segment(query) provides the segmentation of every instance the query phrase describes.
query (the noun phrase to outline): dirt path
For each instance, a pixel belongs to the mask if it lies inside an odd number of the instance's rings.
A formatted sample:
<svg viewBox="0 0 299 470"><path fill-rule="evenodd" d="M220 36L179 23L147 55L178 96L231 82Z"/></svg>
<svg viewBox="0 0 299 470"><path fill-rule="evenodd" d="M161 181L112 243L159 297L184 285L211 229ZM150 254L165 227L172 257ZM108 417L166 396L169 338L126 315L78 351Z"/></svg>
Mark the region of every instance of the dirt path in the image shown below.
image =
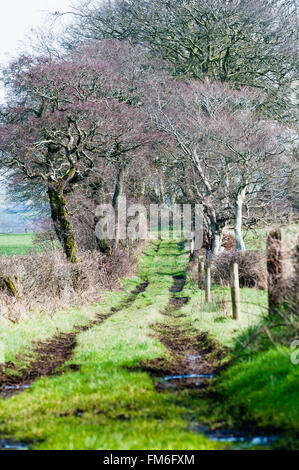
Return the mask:
<svg viewBox="0 0 299 470"><path fill-rule="evenodd" d="M35 342L33 352L36 357L29 364L27 368L19 368L12 363L7 363L0 366L0 397L5 398L20 392L25 389L30 387L34 380L40 377L54 375L59 373L59 368L72 357L73 351L76 346L76 337L81 333L101 324L116 313L126 308L134 302L136 298L140 293L144 292L148 285L148 281L144 279L130 294L127 298L116 307L111 308L110 313L106 315L97 315L96 319L83 326L78 326L70 333L59 333L49 340L44 342ZM74 365L69 366L71 370L78 370L78 366Z"/></svg>
<svg viewBox="0 0 299 470"><path fill-rule="evenodd" d="M194 335L193 332L185 329L179 320L184 316L180 310L184 304L188 302L190 298L178 296L184 288L186 280L185 275L181 274L173 277L173 284L170 290L172 294L169 304L162 314L167 317L167 322L159 324L154 328L159 339L170 353L172 359L159 358L149 362L141 364L141 368L161 380L155 381L156 388L161 391L167 389L180 390L186 388L202 388L207 386L212 378L218 373L219 367L219 360L224 356L224 350L205 333Z"/></svg>
<svg viewBox="0 0 299 470"><path fill-rule="evenodd" d="M38 377L55 375L63 372L60 368L73 356L77 335L102 323L116 313L125 309L135 301L136 297L149 287L147 293L151 296L136 306L136 319L133 310L128 312L130 318L124 319L132 330L146 318L146 305L150 298L150 305L155 305L157 293L163 290L164 299L161 308L156 310L161 316L155 317L153 329L146 330L148 336L155 335L170 353L165 357L139 362L134 349L131 356L134 366L129 367L126 359L122 368L117 357L115 371L115 376L123 380L123 369L125 369L125 381L130 381L128 371L141 371L149 373L152 377L155 388L146 389L149 396L154 395L151 403L150 398L144 407L139 395L139 389L134 396L135 382L132 381L132 402L122 405L116 402L107 401L104 424L114 431L116 419L120 419L119 426L123 426L124 419L128 428L131 424L134 433L136 412L138 419L138 424L143 417L145 430L149 419L158 416L161 423L168 422L169 416L163 411L172 403L174 416L184 410L184 415L179 415L179 419L183 418L186 429L193 436L206 436L210 441L229 442L247 448L257 445L271 445L277 441L277 436L261 434L255 426L249 430L241 418L235 429L231 429L227 423L236 422L221 411L214 413L214 408L221 409L221 400L212 391L211 382L219 373L220 367L227 352L206 333L194 330L190 321L190 315L184 313L184 307L190 299L183 294L186 281L185 269L186 263L179 263L175 257L172 265L163 257L167 256L162 245L160 255L165 262L156 264L151 272L151 259L143 272L150 280L150 285L146 277L118 306L112 308L107 315L98 315L96 319L83 326L76 327L72 333L59 333L48 341L34 344L35 359L31 361L26 369L21 370L10 364L0 367L0 395L7 398L31 386L32 382ZM70 412L59 414L58 421L67 420L72 412L79 421L83 415L85 417L79 424L95 420L98 430L102 412L98 410L99 404L105 403L105 396L110 396L105 388L104 394L95 396L94 407L84 409L84 399L80 414L76 414L70 406ZM23 448L26 444L0 438L0 448ZM118 340L116 320L115 340L110 347L121 351L118 341L127 340L125 335ZM135 333L132 343L132 349L135 343L142 347ZM172 432L173 424L165 427L168 433ZM101 364L102 353L97 356L97 363ZM122 396L122 387L117 389L117 396ZM110 378L113 359L106 377ZM159 244L152 251L157 254L160 250ZM74 370L78 370L79 366L74 364L69 367ZM125 350L126 358L130 356L130 348ZM179 250L183 253L184 245L179 243ZM168 405L165 409L163 402L166 396ZM167 307L168 288L171 294ZM168 282L161 281L166 274ZM65 425L61 422L56 429ZM144 355L150 358L158 355ZM174 440L177 436L173 435L170 439ZM161 404L161 408L157 407L157 402ZM175 252L174 257L181 256ZM155 324L157 317L160 322ZM173 280L170 289L171 276ZM15 411L11 409L12 417ZM80 373L84 373L83 366ZM99 383L103 378L99 376Z"/></svg>

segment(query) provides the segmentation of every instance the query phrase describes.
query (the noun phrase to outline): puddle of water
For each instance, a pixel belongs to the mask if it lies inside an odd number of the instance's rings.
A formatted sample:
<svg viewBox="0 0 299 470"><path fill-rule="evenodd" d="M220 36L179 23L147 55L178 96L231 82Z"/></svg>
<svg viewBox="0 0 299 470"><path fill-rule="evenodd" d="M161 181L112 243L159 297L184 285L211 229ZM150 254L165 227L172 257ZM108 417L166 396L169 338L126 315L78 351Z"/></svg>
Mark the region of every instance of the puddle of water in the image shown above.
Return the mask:
<svg viewBox="0 0 299 470"><path fill-rule="evenodd" d="M1 439L0 437L0 450L28 450L28 444L20 442L17 442L10 439Z"/></svg>
<svg viewBox="0 0 299 470"><path fill-rule="evenodd" d="M190 355L186 356L187 359L191 361L194 361L198 359L202 358L202 355Z"/></svg>
<svg viewBox="0 0 299 470"><path fill-rule="evenodd" d="M210 440L216 442L226 442L246 445L251 447L256 446L265 446L270 445L279 440L279 437L272 435L268 436L264 435L253 435L240 432L236 432L229 430L218 430L212 431L207 429L203 427L198 427L196 431L201 432Z"/></svg>
<svg viewBox="0 0 299 470"><path fill-rule="evenodd" d="M271 444L277 440L279 438L276 436L255 436L251 437L247 436L225 435L220 436L210 435L208 433L207 437L212 441L224 442L239 443L245 443L251 446L267 445Z"/></svg>
<svg viewBox="0 0 299 470"><path fill-rule="evenodd" d="M267 445L271 444L279 439L279 437L277 436L256 436L258 437L253 437L250 442L250 445L254 446L257 445Z"/></svg>
<svg viewBox="0 0 299 470"><path fill-rule="evenodd" d="M32 385L30 384L24 384L20 385L14 385L6 386L3 388L5 391L14 390L23 390L31 388Z"/></svg>
<svg viewBox="0 0 299 470"><path fill-rule="evenodd" d="M181 375L177 375L169 376L164 377L164 381L169 382L167 381L175 380L188 379L199 378L206 379L210 379L214 378L214 374L185 374Z"/></svg>

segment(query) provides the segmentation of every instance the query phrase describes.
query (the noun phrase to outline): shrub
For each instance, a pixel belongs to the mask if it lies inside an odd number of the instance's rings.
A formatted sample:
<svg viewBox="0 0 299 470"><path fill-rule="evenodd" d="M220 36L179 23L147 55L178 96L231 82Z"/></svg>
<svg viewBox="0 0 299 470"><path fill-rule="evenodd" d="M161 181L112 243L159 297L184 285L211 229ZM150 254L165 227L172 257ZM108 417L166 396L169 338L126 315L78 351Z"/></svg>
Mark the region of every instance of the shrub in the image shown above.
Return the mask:
<svg viewBox="0 0 299 470"><path fill-rule="evenodd" d="M120 277L125 277L133 268L134 261L129 252L118 249L110 256L106 256L97 251L89 251L79 252L79 262L75 264L68 263L61 250L54 250L43 253L33 253L22 256L6 256L0 257L0 279L4 280L0 284L0 315L5 317L12 321L18 321L30 311L43 311L51 313L60 308L82 302L98 300L103 290L118 287ZM16 291L16 295L9 289L7 280L13 280L13 284Z"/></svg>
<svg viewBox="0 0 299 470"><path fill-rule="evenodd" d="M214 256L211 270L213 282L214 282L222 286L228 286L230 283L230 267L233 262L237 262L239 265L239 271L240 287L255 287L263 290L267 288L267 275L265 254L262 252L247 251L243 252L239 251L225 251Z"/></svg>

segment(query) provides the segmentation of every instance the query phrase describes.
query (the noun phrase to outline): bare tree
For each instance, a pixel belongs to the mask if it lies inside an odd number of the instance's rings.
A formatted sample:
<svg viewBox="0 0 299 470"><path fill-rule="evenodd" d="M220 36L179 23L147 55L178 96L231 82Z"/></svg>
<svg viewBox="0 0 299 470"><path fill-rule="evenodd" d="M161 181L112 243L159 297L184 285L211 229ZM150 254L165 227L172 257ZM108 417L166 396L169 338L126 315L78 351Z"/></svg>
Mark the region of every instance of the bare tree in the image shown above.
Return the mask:
<svg viewBox="0 0 299 470"><path fill-rule="evenodd" d="M186 82L169 81L166 87L156 91L156 100L149 103L153 119L160 130L169 133L172 137L172 146L180 149L182 160L187 160L194 174L193 180L185 181L184 192L188 188L203 206L212 234L211 253L217 253L220 249L223 230L227 222L234 220L236 243L239 250L245 249L242 233L242 221L245 201L250 197L252 203L258 199L266 201L270 186L274 191L275 185L279 188L288 174L288 168L286 164L290 151L283 141L288 133L276 123L262 120L256 113L256 101L264 99L260 93L250 91L246 88L236 91L221 83L203 83L198 81ZM178 154L174 151L174 158L177 163Z"/></svg>
<svg viewBox="0 0 299 470"><path fill-rule="evenodd" d="M67 197L74 187L86 179L91 173L100 169L98 163L104 159L121 169L125 167L132 156L146 151L147 146L157 137L157 132L152 132L146 115L140 107L128 104L129 92L125 95L124 90L130 90L132 86L131 76L123 70L122 66L130 54L128 45L121 45L123 53L120 63L117 59L114 41L105 41L94 46L85 46L59 59L44 57L22 57L8 68L5 74L6 80L10 87L10 102L4 108L1 114L0 143L1 155L1 166L11 169L26 180L36 181L46 188L55 230L68 258L72 262L76 262L76 243L68 215L67 204ZM134 62L132 54L130 62Z"/></svg>
<svg viewBox="0 0 299 470"><path fill-rule="evenodd" d="M70 28L70 42L82 37L99 39L111 37L144 45L156 55L160 55L172 63L175 75L182 75L203 80L207 77L213 80L232 81L240 85L246 85L261 88L266 91L268 99L263 102L264 111L283 117L291 117L294 110L294 103L291 98L290 88L298 75L298 57L296 52L298 36L298 3L294 0L174 0L170 1L160 0L121 0L107 1L91 0L78 3L73 12L76 20L74 25Z"/></svg>

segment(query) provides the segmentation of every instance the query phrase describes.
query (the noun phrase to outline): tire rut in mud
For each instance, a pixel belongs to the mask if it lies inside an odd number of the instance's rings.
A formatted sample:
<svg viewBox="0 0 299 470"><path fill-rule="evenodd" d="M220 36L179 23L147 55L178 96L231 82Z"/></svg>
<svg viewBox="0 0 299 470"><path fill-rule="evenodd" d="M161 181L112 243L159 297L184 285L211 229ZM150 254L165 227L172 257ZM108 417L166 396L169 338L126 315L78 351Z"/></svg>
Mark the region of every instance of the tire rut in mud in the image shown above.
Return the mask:
<svg viewBox="0 0 299 470"><path fill-rule="evenodd" d="M169 322L159 324L155 326L156 334L161 342L167 349L170 353L172 359L158 358L148 362L140 364L140 369L149 373L156 378L155 383L156 389L160 391L171 390L180 390L188 388L195 389L206 388L213 377L218 373L220 360L224 356L225 352L218 344L205 333L194 334L194 331L182 325L178 320L186 316L179 310L189 301L189 297L183 297L178 295L183 291L186 281L186 274L173 275L173 284L170 289L172 295L168 305L162 314L169 318Z"/></svg>
<svg viewBox="0 0 299 470"><path fill-rule="evenodd" d="M85 325L75 327L71 333L59 333L47 341L33 343L34 347L33 352L37 358L30 361L26 368L21 368L12 363L6 363L0 366L0 397L4 398L9 397L30 387L34 380L40 377L45 376L58 375L60 367L71 358L76 344L76 339L77 335L101 324L115 314L126 308L133 303L138 295L145 291L148 286L148 280L145 280L136 287L125 300L116 307L112 307L109 314L105 315L98 314L94 320ZM79 370L79 366L75 364L69 366L69 370Z"/></svg>

